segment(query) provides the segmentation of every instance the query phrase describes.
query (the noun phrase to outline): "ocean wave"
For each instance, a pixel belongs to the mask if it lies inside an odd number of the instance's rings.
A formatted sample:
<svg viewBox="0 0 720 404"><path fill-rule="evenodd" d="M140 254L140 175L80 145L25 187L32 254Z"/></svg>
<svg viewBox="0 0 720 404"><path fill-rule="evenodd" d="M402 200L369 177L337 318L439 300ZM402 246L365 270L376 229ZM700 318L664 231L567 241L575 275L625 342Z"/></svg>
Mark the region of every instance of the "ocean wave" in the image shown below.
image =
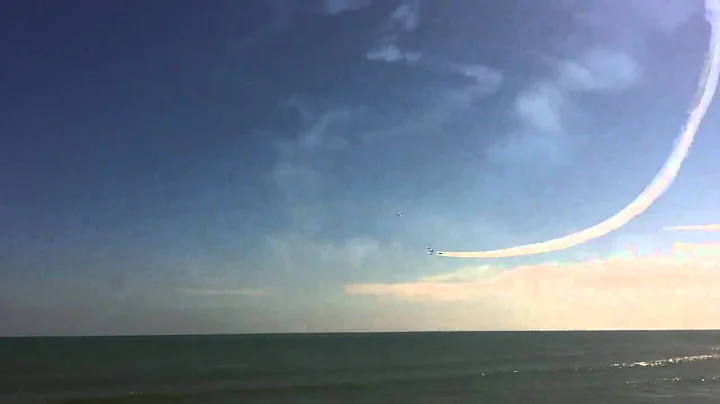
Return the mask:
<svg viewBox="0 0 720 404"><path fill-rule="evenodd" d="M683 402L686 398L693 399L701 398L703 402L715 402L720 391L720 375L712 375L710 376L703 376L683 377L679 376L650 379L633 380L625 383L633 390L642 391L645 395L650 396L671 397L678 402Z"/></svg>
<svg viewBox="0 0 720 404"><path fill-rule="evenodd" d="M667 377L654 379L644 380L634 380L626 382L626 384L633 385L657 385L673 383L690 384L701 384L709 382L720 382L720 375L713 375L715 376L693 377Z"/></svg>
<svg viewBox="0 0 720 404"><path fill-rule="evenodd" d="M621 362L598 366L560 366L555 368L533 369L507 369L501 370L445 372L438 374L424 374L390 377L379 375L374 377L351 380L335 380L274 383L250 386L241 386L229 384L210 386L200 386L192 391L132 393L117 395L82 397L58 399L47 402L55 404L78 404L99 403L116 404L189 402L194 399L201 399L209 397L265 395L290 395L308 393L357 392L370 391L390 385L397 387L407 384L435 382L447 382L453 379L466 379L491 378L495 381L509 377L526 376L535 377L542 376L553 377L563 373L573 373L583 376L592 373L634 369L668 367L696 362L720 359L720 352L699 355L673 357L654 360ZM644 384L648 385L673 382L678 383L700 383L710 381L720 381L720 375L701 377L666 377L646 380L638 379L625 383L634 385Z"/></svg>
<svg viewBox="0 0 720 404"><path fill-rule="evenodd" d="M520 364L514 367L511 363L502 364L504 368L498 369L499 364L492 359L483 358L479 359L446 360L423 363L407 363L401 364L389 363L355 366L350 368L344 367L328 367L321 369L323 373L338 375L378 374L382 372L401 372L410 370L422 372L434 370L440 373L445 370L450 370L462 368L482 375L515 373L522 372L556 372L571 371L575 372L590 371L601 371L613 368L659 367L688 362L720 359L720 346L709 349L713 353L685 356L681 356L655 360L620 362L607 365L588 365L572 366L562 365L554 367L538 360ZM274 377L290 376L306 372L318 372L317 368L309 367L298 367L279 369L260 369L244 364L215 365L214 370L208 370L203 373L241 377L254 376L255 379L264 376ZM497 368L483 372L477 372L477 369L484 366Z"/></svg>
<svg viewBox="0 0 720 404"><path fill-rule="evenodd" d="M611 366L617 368L640 367L662 367L674 364L707 360L715 360L720 359L720 353L707 354L690 356L677 357L650 361L642 361L622 363L616 363ZM714 347L713 351L718 351Z"/></svg>

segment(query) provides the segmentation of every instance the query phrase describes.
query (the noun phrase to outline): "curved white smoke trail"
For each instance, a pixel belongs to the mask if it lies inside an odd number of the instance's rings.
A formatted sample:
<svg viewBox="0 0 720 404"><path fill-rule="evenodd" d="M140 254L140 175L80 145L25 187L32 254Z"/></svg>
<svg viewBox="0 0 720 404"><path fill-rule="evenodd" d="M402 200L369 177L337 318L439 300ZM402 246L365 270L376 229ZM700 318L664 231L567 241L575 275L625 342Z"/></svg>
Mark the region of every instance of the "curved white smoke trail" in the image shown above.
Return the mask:
<svg viewBox="0 0 720 404"><path fill-rule="evenodd" d="M623 226L649 208L672 184L691 146L698 128L716 91L720 61L720 45L717 41L720 37L720 0L705 0L706 18L712 27L709 48L701 76L697 95L694 99L684 128L677 138L673 149L665 163L648 186L628 205L611 217L589 228L561 237L542 242L495 250L472 252L436 252L438 256L464 258L498 258L531 255L566 249L603 236Z"/></svg>

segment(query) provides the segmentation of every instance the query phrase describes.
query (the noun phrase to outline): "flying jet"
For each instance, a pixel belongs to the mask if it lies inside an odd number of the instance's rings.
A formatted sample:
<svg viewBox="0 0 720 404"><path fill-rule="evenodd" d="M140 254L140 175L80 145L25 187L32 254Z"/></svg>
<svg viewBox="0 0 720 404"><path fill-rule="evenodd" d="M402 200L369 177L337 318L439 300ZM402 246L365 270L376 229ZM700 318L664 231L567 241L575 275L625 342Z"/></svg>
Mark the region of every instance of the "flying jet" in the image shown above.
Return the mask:
<svg viewBox="0 0 720 404"><path fill-rule="evenodd" d="M435 255L435 250L429 247L427 247L428 256L429 255Z"/></svg>
<svg viewBox="0 0 720 404"><path fill-rule="evenodd" d="M402 217L403 216L403 212L400 212L396 213L397 216Z"/></svg>

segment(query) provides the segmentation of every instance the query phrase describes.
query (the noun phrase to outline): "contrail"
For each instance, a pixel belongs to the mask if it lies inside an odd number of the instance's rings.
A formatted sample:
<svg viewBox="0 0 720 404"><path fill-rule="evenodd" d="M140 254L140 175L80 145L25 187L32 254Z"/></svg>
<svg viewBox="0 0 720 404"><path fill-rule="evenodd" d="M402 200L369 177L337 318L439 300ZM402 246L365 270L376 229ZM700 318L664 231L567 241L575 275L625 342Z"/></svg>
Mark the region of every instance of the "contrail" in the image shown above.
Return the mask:
<svg viewBox="0 0 720 404"><path fill-rule="evenodd" d="M603 236L623 226L648 209L672 184L691 146L698 128L715 93L718 82L718 69L720 62L720 45L717 41L720 37L720 0L705 0L706 19L711 26L711 32L708 52L706 56L697 92L684 128L676 139L674 147L667 160L651 182L631 203L609 218L589 228L561 237L542 242L495 250L472 252L454 252L438 251L437 255L445 257L470 258L498 258L531 255L566 249Z"/></svg>
<svg viewBox="0 0 720 404"><path fill-rule="evenodd" d="M705 224L703 225L689 225L669 226L663 227L663 230L668 231L711 231L709 232L716 231L720 231L720 224Z"/></svg>

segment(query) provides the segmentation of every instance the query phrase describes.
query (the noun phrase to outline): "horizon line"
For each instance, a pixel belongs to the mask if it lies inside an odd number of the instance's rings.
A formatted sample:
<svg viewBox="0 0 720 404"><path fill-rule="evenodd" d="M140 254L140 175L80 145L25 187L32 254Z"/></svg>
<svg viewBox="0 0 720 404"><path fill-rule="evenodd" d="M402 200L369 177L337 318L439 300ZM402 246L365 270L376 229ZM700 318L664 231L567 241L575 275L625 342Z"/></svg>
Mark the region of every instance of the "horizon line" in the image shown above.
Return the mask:
<svg viewBox="0 0 720 404"><path fill-rule="evenodd" d="M0 339L24 338L28 339L51 338L146 338L175 337L221 337L244 336L288 336L311 335L317 336L328 335L386 334L409 334L432 333L503 333L609 333L614 332L619 333L658 332L720 332L720 328L670 328L666 329L577 329L515 330L511 329L505 330L424 330L390 331L360 331L290 332L257 332L235 333L208 333L186 334L98 334L76 335L10 335L4 336L0 335Z"/></svg>

